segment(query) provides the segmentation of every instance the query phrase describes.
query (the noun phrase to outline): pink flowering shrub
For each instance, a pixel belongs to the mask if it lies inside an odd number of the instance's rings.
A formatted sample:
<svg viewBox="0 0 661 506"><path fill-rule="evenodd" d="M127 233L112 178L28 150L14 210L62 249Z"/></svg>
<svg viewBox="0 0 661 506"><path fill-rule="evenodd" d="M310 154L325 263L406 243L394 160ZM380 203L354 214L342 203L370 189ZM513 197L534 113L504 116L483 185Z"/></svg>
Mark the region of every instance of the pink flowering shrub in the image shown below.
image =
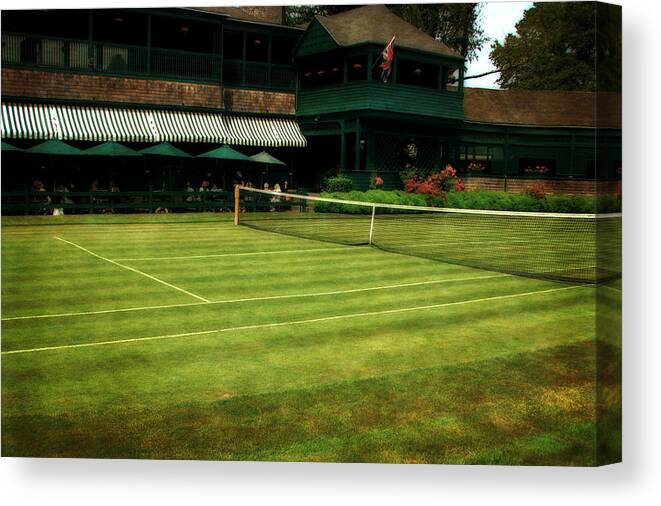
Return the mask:
<svg viewBox="0 0 661 506"><path fill-rule="evenodd" d="M433 205L437 200L446 201L446 193L450 191L465 191L465 185L457 175L455 170L452 166L448 165L444 169L438 172L434 172L424 179L419 177L410 177L404 181L404 187L406 192L424 194L428 196L428 201L429 205Z"/></svg>

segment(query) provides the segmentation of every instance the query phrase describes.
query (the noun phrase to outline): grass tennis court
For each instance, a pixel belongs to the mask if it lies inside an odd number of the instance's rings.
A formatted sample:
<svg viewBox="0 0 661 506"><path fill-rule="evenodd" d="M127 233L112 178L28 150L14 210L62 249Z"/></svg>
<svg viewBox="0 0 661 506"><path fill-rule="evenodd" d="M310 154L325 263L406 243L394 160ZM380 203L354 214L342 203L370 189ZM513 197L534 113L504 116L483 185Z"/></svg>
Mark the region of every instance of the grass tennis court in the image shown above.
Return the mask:
<svg viewBox="0 0 661 506"><path fill-rule="evenodd" d="M229 215L88 216L4 218L2 232L2 452L9 456L416 462L424 463L597 464L596 450L619 454L619 441L598 449L600 423L617 430L609 409L619 403L619 342L606 333L603 342L595 343L596 296L608 307L620 305L619 281L600 288L532 279L381 251L367 246L346 246L275 234L232 225ZM605 329L619 324L607 310L600 320ZM595 410L604 415L598 425Z"/></svg>

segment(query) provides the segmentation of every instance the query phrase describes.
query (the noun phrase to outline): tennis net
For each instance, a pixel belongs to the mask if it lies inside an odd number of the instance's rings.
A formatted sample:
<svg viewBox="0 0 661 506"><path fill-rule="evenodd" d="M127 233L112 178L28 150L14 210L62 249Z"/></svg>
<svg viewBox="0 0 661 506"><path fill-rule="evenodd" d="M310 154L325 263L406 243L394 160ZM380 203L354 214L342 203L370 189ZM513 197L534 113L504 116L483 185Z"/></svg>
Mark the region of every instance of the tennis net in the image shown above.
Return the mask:
<svg viewBox="0 0 661 506"><path fill-rule="evenodd" d="M598 283L621 277L621 214L568 214L452 209L357 202L268 191L239 187L237 196L237 223L261 230L310 239L350 245L371 245L381 250L518 275L579 283Z"/></svg>

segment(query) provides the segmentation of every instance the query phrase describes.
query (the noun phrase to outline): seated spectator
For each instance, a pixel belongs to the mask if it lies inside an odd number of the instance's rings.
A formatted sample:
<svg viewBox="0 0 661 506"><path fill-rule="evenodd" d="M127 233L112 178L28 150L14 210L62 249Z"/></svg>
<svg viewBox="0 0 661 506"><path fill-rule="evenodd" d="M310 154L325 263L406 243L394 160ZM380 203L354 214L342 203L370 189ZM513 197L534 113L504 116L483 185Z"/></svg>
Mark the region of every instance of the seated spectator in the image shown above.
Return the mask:
<svg viewBox="0 0 661 506"><path fill-rule="evenodd" d="M51 198L47 196L38 196L36 195L31 198L32 203L37 204L46 204L46 205L51 203ZM37 193L46 192L45 186L43 182L39 180L34 180L32 187L32 192ZM45 207L41 208L37 208L36 212L39 214L47 214L49 210Z"/></svg>
<svg viewBox="0 0 661 506"><path fill-rule="evenodd" d="M195 191L190 182L191 181L187 181L186 184L184 191L190 193L194 193ZM193 196L187 196L185 199L186 202L193 202Z"/></svg>

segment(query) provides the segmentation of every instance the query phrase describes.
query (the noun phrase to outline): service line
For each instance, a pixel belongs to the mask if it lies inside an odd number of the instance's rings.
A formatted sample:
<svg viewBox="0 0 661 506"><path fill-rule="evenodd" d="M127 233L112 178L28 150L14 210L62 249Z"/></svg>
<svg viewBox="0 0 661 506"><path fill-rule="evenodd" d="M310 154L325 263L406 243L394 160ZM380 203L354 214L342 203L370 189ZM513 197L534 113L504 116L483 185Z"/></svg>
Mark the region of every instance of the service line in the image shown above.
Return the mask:
<svg viewBox="0 0 661 506"><path fill-rule="evenodd" d="M1 355L8 355L93 347L149 341L198 336L220 333L291 326L316 323L328 321L386 315L456 306L491 301L538 295L581 288L581 286L570 286L529 292L497 296L453 302L429 305L378 311L346 314L302 320L297 320L282 322L231 327L202 331L114 340L34 348L3 351Z"/></svg>
<svg viewBox="0 0 661 506"><path fill-rule="evenodd" d="M200 296L167 282L134 268L122 264L114 260L101 256L77 244L57 236L53 236L58 240L64 242L77 248L95 257L127 270L138 274L171 288L207 303L211 301Z"/></svg>
<svg viewBox="0 0 661 506"><path fill-rule="evenodd" d="M489 275L458 278L451 278L439 280L432 280L390 285L383 285L371 287L331 291L276 295L245 298L229 299L217 301L149 306L92 311L34 315L19 316L2 318L1 321L25 320L93 315L150 310L154 310L207 305L227 304L259 301L324 296L328 296L373 291L427 285L497 278L508 277L513 277L513 275L505 274L493 274Z"/></svg>

